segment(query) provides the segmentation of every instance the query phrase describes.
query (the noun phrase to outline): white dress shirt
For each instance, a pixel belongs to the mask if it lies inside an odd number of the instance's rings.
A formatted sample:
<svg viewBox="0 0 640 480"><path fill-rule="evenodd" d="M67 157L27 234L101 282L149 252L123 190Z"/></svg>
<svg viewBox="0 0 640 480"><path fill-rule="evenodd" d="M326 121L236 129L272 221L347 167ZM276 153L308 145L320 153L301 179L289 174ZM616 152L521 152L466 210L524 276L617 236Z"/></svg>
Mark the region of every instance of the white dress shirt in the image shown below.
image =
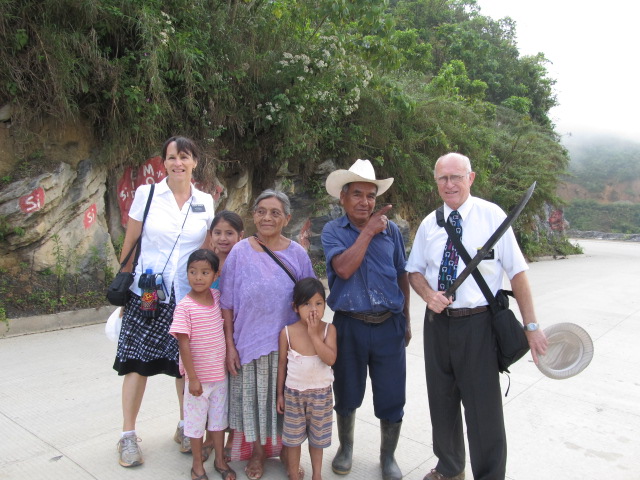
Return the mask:
<svg viewBox="0 0 640 480"><path fill-rule="evenodd" d="M406 272L418 272L424 275L431 289L437 289L441 261L448 237L445 228L437 226L435 210L429 214L421 223L417 231L406 268ZM502 209L495 204L470 195L467 200L458 210L461 216L462 236L462 243L472 259L507 216ZM503 271L511 280L516 274L529 269L518 245L513 231L510 227L493 248L493 259L485 258L477 267L494 295L503 285ZM450 308L471 308L488 304L472 276L469 276L456 291L455 300ZM458 276L463 270L466 263L459 257L457 272ZM444 204L444 217L446 222L452 209Z"/></svg>

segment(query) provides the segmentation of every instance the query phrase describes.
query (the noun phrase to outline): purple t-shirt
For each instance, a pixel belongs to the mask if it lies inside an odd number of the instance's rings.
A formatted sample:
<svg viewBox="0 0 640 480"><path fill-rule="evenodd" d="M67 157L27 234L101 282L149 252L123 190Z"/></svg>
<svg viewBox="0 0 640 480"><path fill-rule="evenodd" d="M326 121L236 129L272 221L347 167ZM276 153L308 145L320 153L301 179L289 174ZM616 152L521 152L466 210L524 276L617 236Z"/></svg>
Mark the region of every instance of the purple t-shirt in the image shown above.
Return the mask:
<svg viewBox="0 0 640 480"><path fill-rule="evenodd" d="M287 274L267 253L254 250L247 238L234 245L223 266L220 284L222 309L233 309L234 331L234 342L239 354L241 366L278 349L278 339L279 333L285 325L290 325L298 320L297 315L292 308L293 281ZM315 277L309 256L303 248L293 240L285 250L274 252L287 265L298 280L308 277Z"/></svg>

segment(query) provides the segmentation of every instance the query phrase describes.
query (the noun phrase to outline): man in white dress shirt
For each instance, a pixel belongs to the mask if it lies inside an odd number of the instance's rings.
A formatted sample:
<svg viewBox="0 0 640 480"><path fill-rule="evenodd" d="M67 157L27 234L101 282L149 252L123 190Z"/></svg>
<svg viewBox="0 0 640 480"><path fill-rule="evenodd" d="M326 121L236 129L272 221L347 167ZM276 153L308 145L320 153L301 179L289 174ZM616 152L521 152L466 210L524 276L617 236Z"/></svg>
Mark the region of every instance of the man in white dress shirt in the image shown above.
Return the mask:
<svg viewBox="0 0 640 480"><path fill-rule="evenodd" d="M465 450L461 409L464 405L472 471L475 480L496 480L505 478L507 448L495 341L491 328L491 314L484 296L473 278L468 278L455 293L455 300L444 296L444 288L439 288L441 264L448 236L444 228L438 225L434 211L423 220L417 232L406 268L412 287L427 304L424 328L424 349L426 376L433 435L433 448L439 462L423 480L464 480ZM451 213L461 218L462 243L472 258L507 216L497 205L469 195L475 176L468 157L457 153L450 153L438 159L434 171L439 193L444 203L444 218L448 219ZM502 288L503 272L507 274L521 313L534 362L546 351L547 341L542 330L538 328L530 288L526 274L527 264L517 244L513 231L509 229L478 268L494 295ZM458 273L464 269L464 263L460 257L457 268Z"/></svg>

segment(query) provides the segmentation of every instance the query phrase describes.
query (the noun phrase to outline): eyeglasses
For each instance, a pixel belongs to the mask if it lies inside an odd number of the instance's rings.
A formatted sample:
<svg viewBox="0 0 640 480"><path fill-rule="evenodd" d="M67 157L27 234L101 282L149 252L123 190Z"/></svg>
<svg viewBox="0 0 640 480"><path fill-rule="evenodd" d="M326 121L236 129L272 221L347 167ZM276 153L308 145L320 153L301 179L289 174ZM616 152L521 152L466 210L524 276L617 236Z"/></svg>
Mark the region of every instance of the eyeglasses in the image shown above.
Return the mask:
<svg viewBox="0 0 640 480"><path fill-rule="evenodd" d="M445 185L450 182L454 184L460 184L463 180L465 178L470 174L468 173L467 173L463 175L457 175L441 176L436 178L436 180L437 184L442 186Z"/></svg>
<svg viewBox="0 0 640 480"><path fill-rule="evenodd" d="M270 214L272 218L276 219L280 218L284 215L283 212L277 209L268 210L263 208L259 208L254 211L254 213L259 217L264 217L268 214Z"/></svg>

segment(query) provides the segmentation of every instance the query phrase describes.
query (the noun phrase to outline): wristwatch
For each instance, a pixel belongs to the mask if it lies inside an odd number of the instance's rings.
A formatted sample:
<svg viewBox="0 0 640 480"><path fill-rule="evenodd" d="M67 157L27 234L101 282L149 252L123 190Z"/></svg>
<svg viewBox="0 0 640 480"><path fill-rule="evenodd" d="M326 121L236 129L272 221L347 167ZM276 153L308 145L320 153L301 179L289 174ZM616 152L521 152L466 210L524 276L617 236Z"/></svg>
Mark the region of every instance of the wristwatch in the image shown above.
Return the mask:
<svg viewBox="0 0 640 480"><path fill-rule="evenodd" d="M538 330L539 326L538 323L532 322L524 325L524 329L527 331L534 331Z"/></svg>

